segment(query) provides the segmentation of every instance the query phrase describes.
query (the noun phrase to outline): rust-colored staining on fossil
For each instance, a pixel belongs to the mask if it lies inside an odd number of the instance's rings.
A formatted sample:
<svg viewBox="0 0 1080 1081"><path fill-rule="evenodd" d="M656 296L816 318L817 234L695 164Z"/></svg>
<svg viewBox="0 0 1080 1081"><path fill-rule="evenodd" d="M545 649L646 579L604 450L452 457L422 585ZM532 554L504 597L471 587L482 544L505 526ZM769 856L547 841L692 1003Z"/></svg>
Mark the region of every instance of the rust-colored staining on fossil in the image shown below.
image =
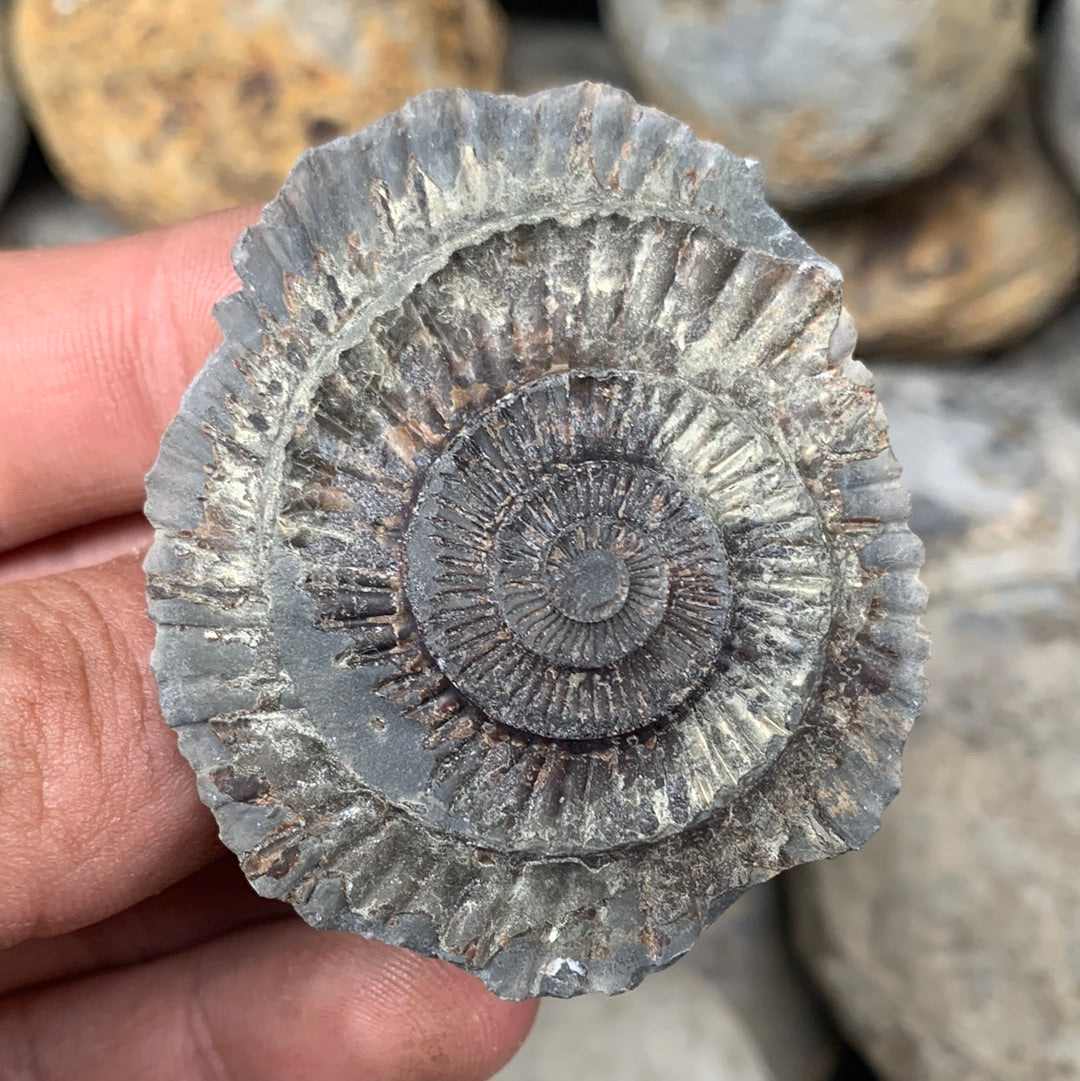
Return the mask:
<svg viewBox="0 0 1080 1081"><path fill-rule="evenodd" d="M460 964L506 997L624 990L689 950L701 929L750 885L793 865L862 844L898 786L900 748L923 695L920 554L876 399L856 361L835 268L817 256L764 204L757 168L610 88L580 85L519 99L456 91L427 94L369 129L308 154L236 250L243 290L218 309L225 339L189 392L147 485L157 541L147 561L162 703L230 845L260 893L291 901L309 922L373 936Z"/></svg>

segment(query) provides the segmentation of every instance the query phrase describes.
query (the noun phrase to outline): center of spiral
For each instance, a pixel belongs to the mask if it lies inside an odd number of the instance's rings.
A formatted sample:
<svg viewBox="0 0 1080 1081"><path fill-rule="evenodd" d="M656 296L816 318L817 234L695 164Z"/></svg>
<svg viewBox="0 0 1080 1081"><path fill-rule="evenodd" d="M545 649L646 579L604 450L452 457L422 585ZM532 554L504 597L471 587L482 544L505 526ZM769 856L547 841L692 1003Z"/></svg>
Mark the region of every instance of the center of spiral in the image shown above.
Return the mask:
<svg viewBox="0 0 1080 1081"><path fill-rule="evenodd" d="M668 382L620 372L564 372L545 377L496 401L453 439L423 477L406 536L406 594L426 650L455 689L486 716L520 732L563 741L609 739L670 720L676 710L714 670L725 643L732 602L724 537L677 462L671 470L652 450L667 438L656 430L675 409L700 414L703 406L693 393Z"/></svg>
<svg viewBox="0 0 1080 1081"><path fill-rule="evenodd" d="M612 618L623 608L629 595L631 580L626 562L616 553L601 549L589 549L570 557L554 571L550 584L550 597L555 608L568 618L579 623L595 623Z"/></svg>

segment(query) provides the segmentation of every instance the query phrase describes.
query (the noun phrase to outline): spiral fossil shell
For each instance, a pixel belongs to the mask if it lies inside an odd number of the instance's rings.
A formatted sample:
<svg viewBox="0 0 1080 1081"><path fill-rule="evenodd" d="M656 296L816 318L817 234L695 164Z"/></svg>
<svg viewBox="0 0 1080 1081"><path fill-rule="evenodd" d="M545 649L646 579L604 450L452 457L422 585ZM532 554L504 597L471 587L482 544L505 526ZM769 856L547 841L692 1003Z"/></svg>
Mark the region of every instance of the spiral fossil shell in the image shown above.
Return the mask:
<svg viewBox="0 0 1080 1081"><path fill-rule="evenodd" d="M257 891L290 901L312 925L357 931L449 960L476 973L503 997L623 990L677 958L740 892L789 866L861 845L898 787L900 748L923 695L920 554L879 407L852 349L836 268L816 256L763 202L757 168L613 89L585 84L518 99L458 91L429 93L359 134L309 152L235 252L243 289L217 309L225 340L188 392L148 482L148 512L158 531L147 565L161 702L223 831Z"/></svg>

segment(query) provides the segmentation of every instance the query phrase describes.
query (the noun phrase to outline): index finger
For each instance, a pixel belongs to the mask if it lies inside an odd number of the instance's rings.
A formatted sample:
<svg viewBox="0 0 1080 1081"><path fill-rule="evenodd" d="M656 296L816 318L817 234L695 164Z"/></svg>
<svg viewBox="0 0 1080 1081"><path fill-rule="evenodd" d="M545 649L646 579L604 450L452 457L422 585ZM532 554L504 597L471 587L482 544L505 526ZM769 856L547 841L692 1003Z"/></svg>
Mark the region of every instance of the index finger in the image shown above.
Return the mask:
<svg viewBox="0 0 1080 1081"><path fill-rule="evenodd" d="M163 230L87 246L46 251L0 253L0 324L6 331L0 354L0 552L60 530L137 510L143 502L143 478L153 461L159 439L190 379L220 338L210 310L214 302L240 287L229 258L240 231L258 215L254 208L236 208Z"/></svg>

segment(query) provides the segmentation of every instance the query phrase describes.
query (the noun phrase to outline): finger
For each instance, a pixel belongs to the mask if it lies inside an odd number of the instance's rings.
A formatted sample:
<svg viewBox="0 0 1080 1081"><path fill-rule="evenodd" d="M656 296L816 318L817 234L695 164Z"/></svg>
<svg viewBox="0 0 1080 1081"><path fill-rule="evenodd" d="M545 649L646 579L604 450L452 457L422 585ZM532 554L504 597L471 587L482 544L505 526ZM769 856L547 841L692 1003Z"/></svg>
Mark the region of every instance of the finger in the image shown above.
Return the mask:
<svg viewBox="0 0 1080 1081"><path fill-rule="evenodd" d="M249 924L293 915L290 906L258 896L247 882L234 859L230 854L152 897L101 922L52 938L27 940L0 954L0 994L36 984L71 978L87 972L141 963L184 949Z"/></svg>
<svg viewBox="0 0 1080 1081"><path fill-rule="evenodd" d="M0 583L36 578L96 565L130 552L147 548L152 538L152 529L142 514L132 514L106 520L63 532L0 554Z"/></svg>
<svg viewBox="0 0 1080 1081"><path fill-rule="evenodd" d="M0 587L0 861L0 949L23 939L61 933L105 918L182 879L220 853L211 815L198 800L191 772L179 754L174 736L161 719L148 660L154 633L145 613L144 580L138 556L127 556L100 566Z"/></svg>
<svg viewBox="0 0 1080 1081"><path fill-rule="evenodd" d="M0 386L4 387L4 423L0 425L0 551L73 526L134 511L142 504L142 478L151 464L162 430L175 411L184 387L220 338L210 312L212 303L239 287L229 256L242 227L255 218L255 210L243 208L216 214L164 230L82 247L34 252L0 253L0 323L5 332L0 357Z"/></svg>
<svg viewBox="0 0 1080 1081"><path fill-rule="evenodd" d="M344 933L315 932L293 921L282 921L240 932L155 962L0 1001L0 1042L14 1076L44 1081L137 1079L141 1081L246 1081L353 1081L361 1077L386 1081L463 1081L488 1077L508 1059L524 1037L536 1009L533 1003L500 1003L474 979L444 964Z"/></svg>

